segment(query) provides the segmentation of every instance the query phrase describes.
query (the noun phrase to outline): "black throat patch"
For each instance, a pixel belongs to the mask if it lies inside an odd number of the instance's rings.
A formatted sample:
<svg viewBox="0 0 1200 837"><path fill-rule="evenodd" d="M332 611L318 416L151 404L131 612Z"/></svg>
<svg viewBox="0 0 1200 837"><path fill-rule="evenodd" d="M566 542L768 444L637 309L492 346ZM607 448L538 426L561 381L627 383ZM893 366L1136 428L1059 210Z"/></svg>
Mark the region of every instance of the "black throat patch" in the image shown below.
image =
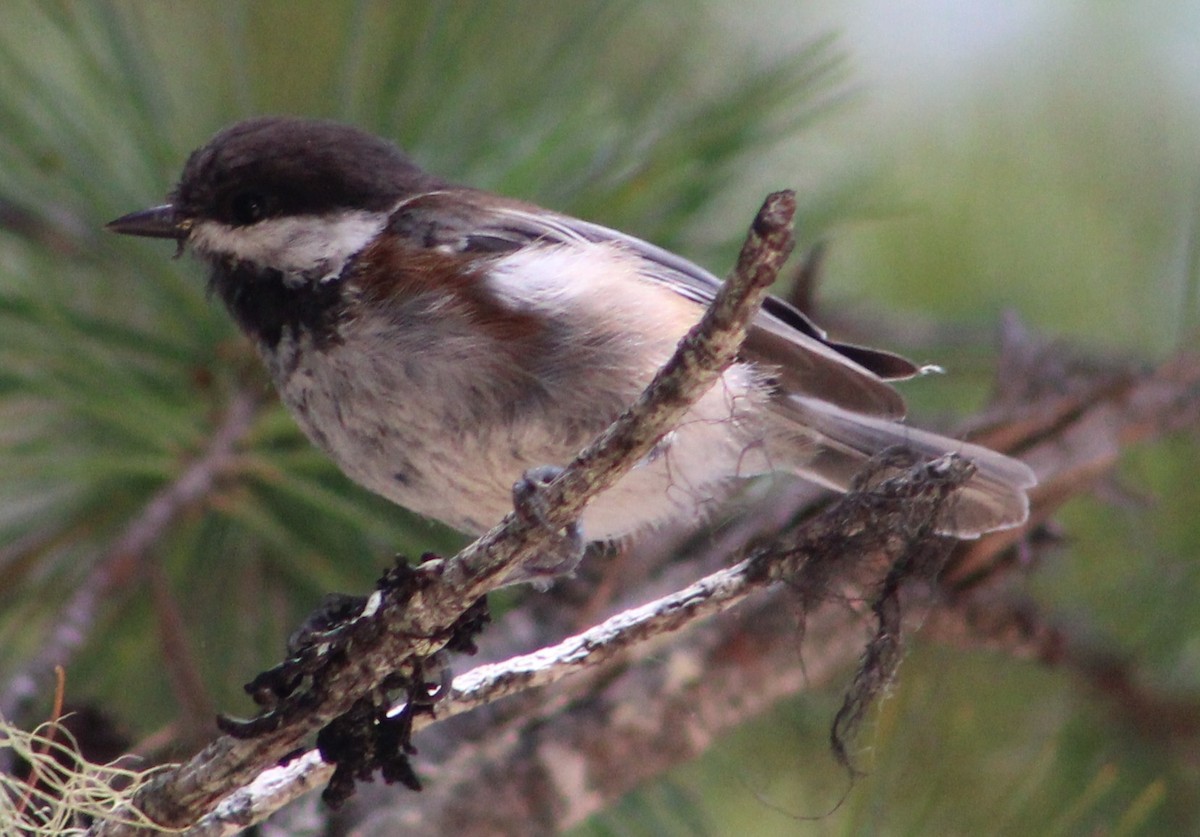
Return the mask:
<svg viewBox="0 0 1200 837"><path fill-rule="evenodd" d="M243 261L222 260L214 265L210 278L210 289L219 295L242 329L272 351L276 348L286 327L295 337L302 333L309 334L316 348L321 349L341 342L336 330L345 308L342 292L342 276L321 281L305 279L299 282L286 282L282 272Z"/></svg>

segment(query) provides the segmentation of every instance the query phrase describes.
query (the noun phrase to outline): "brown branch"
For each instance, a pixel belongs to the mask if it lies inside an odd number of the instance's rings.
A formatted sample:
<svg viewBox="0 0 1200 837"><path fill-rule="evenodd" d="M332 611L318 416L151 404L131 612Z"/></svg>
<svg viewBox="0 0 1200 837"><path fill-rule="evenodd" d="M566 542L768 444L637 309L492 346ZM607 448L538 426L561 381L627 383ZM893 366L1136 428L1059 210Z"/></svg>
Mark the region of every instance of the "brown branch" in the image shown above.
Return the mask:
<svg viewBox="0 0 1200 837"><path fill-rule="evenodd" d="M457 748L450 760L438 767L426 792L388 800L388 804L365 810L353 833L367 837L394 835L533 835L562 833L651 779L706 752L720 736L773 707L781 699L826 684L860 653L865 635L854 614L844 607L826 606L806 614L803 656L795 603L786 590L781 588L698 626L639 666L613 666L606 677L593 681L584 700L568 702L557 696L512 727Z"/></svg>
<svg viewBox="0 0 1200 837"><path fill-rule="evenodd" d="M309 735L348 711L360 697L377 689L384 680L415 666L450 640L455 621L482 595L499 586L528 557L540 551L553 537L552 527L569 525L590 498L613 483L667 433L735 358L742 339L792 246L791 223L796 206L793 192L771 194L755 219L733 275L725 282L699 324L684 337L673 356L636 403L545 488L546 518L540 524L514 514L451 560L431 560L416 570L416 579L399 601L373 596L361 619L372 624L370 642L355 645L354 654L331 662L322 672L320 693L302 715L260 717L254 737L241 740L226 736L217 739L188 763L160 775L135 798L135 805L157 822L174 827L192 824L224 797L300 746ZM112 835L137 832L120 824L97 824L92 833Z"/></svg>
<svg viewBox="0 0 1200 837"><path fill-rule="evenodd" d="M41 778L35 766L39 759L49 754L59 733L64 709L66 677L65 669L59 665L55 670L55 687L52 708L45 726L44 738L33 750L33 758L29 760L30 768L26 789L15 807L16 819L22 819L38 791Z"/></svg>
<svg viewBox="0 0 1200 837"><path fill-rule="evenodd" d="M157 635L162 666L179 710L177 747L198 746L208 739L215 707L190 643L185 619L170 589L169 581L161 566L154 564L146 568L154 614L156 618Z"/></svg>
<svg viewBox="0 0 1200 837"><path fill-rule="evenodd" d="M928 525L932 494L924 494L883 510L865 499L877 493L850 494L804 526L796 536L803 545L787 584L703 623L665 647L660 643L643 644L620 657L568 693L550 691L511 724L464 743L455 739L453 756L433 769L431 788L417 797L394 798L376 808L366 806L353 831L362 835L410 834L531 835L559 833L606 807L628 791L707 750L719 736L770 708L780 699L820 685L860 655L866 635L861 614L841 603L829 602L833 584L863 589L914 546L896 533ZM773 544L760 554L781 558L780 546ZM510 686L501 676L500 689Z"/></svg>
<svg viewBox="0 0 1200 837"><path fill-rule="evenodd" d="M1150 371L1138 374L1123 368L1076 368L1062 359L1063 347L1044 345L1031 354L1021 373L1024 381L1039 381L1035 388L1040 397L1034 408L1013 406L1014 422L993 418L989 430L975 439L1010 453L1018 452L1034 470L1040 482L1031 494L1031 526L1048 520L1067 501L1091 490L1111 470L1125 449L1176 432L1200 427L1200 355L1184 349ZM950 561L943 584L960 592L991 579L996 561L1002 560L1022 533L1011 530L962 544ZM1043 362L1048 351L1059 357L1053 364Z"/></svg>
<svg viewBox="0 0 1200 837"><path fill-rule="evenodd" d="M622 659L619 673L591 683L586 700L573 704L547 693L508 731L491 727L488 734L472 740L455 740L451 758L429 768L432 779L422 794L397 794L392 788L379 788L353 832L362 835L520 834L529 835L559 833L653 776L702 753L723 732L770 708L781 698L823 684L862 648L862 633L854 627L854 615L843 608L824 608L807 620L806 644L817 649L801 658L794 606L783 589L693 628L666 648L656 646L653 663L630 666ZM224 802L213 817L184 833L188 837L216 837L256 823L283 804L326 782L333 770L313 752L262 777L262 781ZM580 776L588 785L568 785L567 777ZM562 759L570 757L579 770L567 771ZM667 677L667 672L689 672L686 676Z"/></svg>
<svg viewBox="0 0 1200 837"><path fill-rule="evenodd" d="M895 568L941 538L934 535L935 523L952 491L970 476L970 468L960 461L950 459L917 465L902 475L844 496L800 529L776 540L748 548L744 558L732 567L718 571L678 591L620 613L593 628L538 651L480 667L455 679L449 699L437 706L436 717L417 716L414 726L424 728L509 696L544 687L618 659L627 664L651 654L667 636L730 609L755 591L784 579L794 600L788 615L790 633L795 635L810 610L828 598L832 579L849 579L862 567ZM228 800L189 835L219 834L218 824L226 821L245 827L251 812L262 816L331 775L333 769L309 753L300 764L271 769ZM864 671L884 684L891 675L891 666L864 666ZM870 701L875 692L865 690L858 701L847 704L857 710ZM641 704L625 704L649 715L660 709ZM519 831L529 826L518 817L508 822ZM888 625L889 634L898 635L899 624ZM545 704L534 715L545 718ZM794 651L796 636L787 641ZM486 819L487 830L496 824Z"/></svg>

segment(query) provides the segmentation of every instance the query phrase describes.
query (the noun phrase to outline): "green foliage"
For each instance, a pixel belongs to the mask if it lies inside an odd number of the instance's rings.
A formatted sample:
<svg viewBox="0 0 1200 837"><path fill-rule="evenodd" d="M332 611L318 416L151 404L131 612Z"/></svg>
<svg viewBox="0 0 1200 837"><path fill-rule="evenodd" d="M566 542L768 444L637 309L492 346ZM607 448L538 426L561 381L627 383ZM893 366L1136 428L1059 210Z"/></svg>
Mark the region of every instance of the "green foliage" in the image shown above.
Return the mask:
<svg viewBox="0 0 1200 837"><path fill-rule="evenodd" d="M350 0L179 3L11 1L0 29L0 684L40 645L63 603L149 502L204 452L235 394L248 394L262 405L214 494L163 531L148 558L174 603L154 603L142 575L104 616L69 672L68 693L105 701L143 734L178 717L159 644L161 609L174 608L183 619L194 664L217 706L238 712L241 682L278 657L285 636L325 591L365 591L392 551L450 550L460 539L355 488L307 442L277 404L252 352L206 295L200 267L154 243L104 235L103 222L163 197L189 151L221 126L252 113L285 112L345 119L398 140L425 166L445 176L608 223L698 258L740 235L749 204L712 219L748 181L815 182L801 197L805 239L833 230L829 286L893 308L919 359L946 363L953 376L910 386L919 404L958 409L983 397L990 358L979 348L1000 307L1014 305L1044 328L1082 335L1090 345L1163 352L1197 327L1195 251L1194 184L1180 160L1195 160L1200 130L1180 116L1169 123L1171 144L1156 144L1155 114L1185 110L1155 83L1118 84L1140 66L1109 37L1073 40L1025 70L1005 67L968 108L904 127L871 122L846 171L830 173L804 151L802 129L843 101L846 65L828 37L764 58L691 2L354 2ZM846 790L824 742L837 691L796 702L731 740L720 754L631 799L593 827L598 833L722 833L722 826L757 832L969 833L973 832L1134 833L1195 827L1196 776L1177 752L1121 726L1069 678L994 658L921 648L903 667L895 698L881 709L870 740L872 774L833 817L808 823L768 809L820 817ZM1130 458L1124 475L1160 501L1149 511L1079 503L1064 516L1076 540L1037 577L1040 600L1137 655L1156 684L1194 694L1199 687L1196 550L1195 439ZM1013 86L1044 97L1021 109L1000 95ZM938 329L948 317L969 323L958 332ZM1071 72L1072 85L1052 86L1059 72Z"/></svg>

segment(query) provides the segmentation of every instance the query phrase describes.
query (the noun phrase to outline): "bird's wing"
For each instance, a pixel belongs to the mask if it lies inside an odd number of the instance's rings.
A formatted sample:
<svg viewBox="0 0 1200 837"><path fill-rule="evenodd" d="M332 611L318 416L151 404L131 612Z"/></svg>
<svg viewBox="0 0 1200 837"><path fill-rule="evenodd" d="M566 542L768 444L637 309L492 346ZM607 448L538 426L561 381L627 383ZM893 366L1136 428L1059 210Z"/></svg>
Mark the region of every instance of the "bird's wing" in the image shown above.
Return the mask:
<svg viewBox="0 0 1200 837"><path fill-rule="evenodd" d="M721 280L690 261L625 233L516 201L502 199L469 189L449 189L417 195L404 201L392 214L389 230L420 247L465 253L504 253L532 244L611 243L641 258L646 278L660 283L702 307L710 304ZM886 381L912 377L922 370L913 363L892 353L832 341L800 311L777 297L768 297L753 324L742 351L744 358L764 367L780 396L799 395L824 400L846 410L882 418L903 418L905 402Z"/></svg>

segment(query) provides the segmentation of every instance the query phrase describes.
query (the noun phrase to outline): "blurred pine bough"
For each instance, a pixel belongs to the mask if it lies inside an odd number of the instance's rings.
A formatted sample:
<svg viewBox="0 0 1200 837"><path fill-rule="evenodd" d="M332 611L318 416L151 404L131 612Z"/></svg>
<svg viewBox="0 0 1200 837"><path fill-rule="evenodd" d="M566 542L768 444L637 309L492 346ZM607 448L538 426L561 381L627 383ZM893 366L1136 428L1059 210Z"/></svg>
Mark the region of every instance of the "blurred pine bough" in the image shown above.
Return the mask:
<svg viewBox="0 0 1200 837"><path fill-rule="evenodd" d="M154 247L104 237L102 222L163 195L188 151L221 125L255 112L291 112L346 119L398 140L432 171L624 228L721 270L696 224L751 170L756 155L823 113L843 91L844 65L828 40L778 62L746 56L692 2L618 3L287 2L190 4L14 2L0 27L0 694L56 626L97 565L119 570L69 667L68 693L103 700L147 732L185 715L207 724L206 706L239 707L241 681L278 656L282 640L322 592L366 589L391 551L449 550L457 540L354 488L299 436L222 312L206 300L199 269ZM1091 110L1112 88L1081 105L1077 85L1041 107L1079 116L1066 139L1004 122L992 89L976 104L985 119L939 127L957 135L964 128L996 158L986 172L949 158L927 123L917 139L886 135L887 144L921 144L926 161L903 171L938 197L922 224L842 231L832 253L878 291L891 280L921 317L918 359L956 361L938 391L954 392L985 337L976 323L952 354L928 348L945 282L962 273L986 288L986 273L1003 270L1014 297L1037 299L1040 313L1072 307L1081 333L1097 335L1087 293L1106 296L1108 306L1133 317L1123 295L1061 280L1066 267L1090 276L1107 264L1154 310L1187 310L1170 300L1144 298L1145 274L1095 242L1141 231L1158 191L1133 192L1108 167L1135 174L1143 165ZM1069 833L1087 824L1157 822L1165 779L1187 787L1190 773L1083 701L1065 678L1020 664L957 654L925 647L914 654L878 722L873 788L858 788L843 814L861 827L964 831L999 818ZM1193 441L1128 460L1140 483L1163 486L1161 510L1148 514L1145 569L1130 570L1130 523L1107 508L1075 512L1075 550L1087 560L1042 568L1039 584L1072 591L1065 607L1129 638L1166 682L1193 683L1195 583L1183 559L1195 553L1196 527L1177 524L1193 516ZM701 831L704 806L687 782L709 789L744 784L744 765L781 764L770 801L807 799L789 810L812 815L843 790L824 760L829 705L809 718L782 711L743 735L741 754L706 761L610 813L616 828ZM241 398L253 408L218 479L199 501L180 505L129 562L119 549L158 495L206 453ZM1108 188L1093 204L1080 193L1054 192L1052 213L1030 203L1060 171L1035 143L1044 143ZM1031 218L1058 261L1037 265L1045 250L1017 236ZM737 238L747 207L727 207L727 223L705 225ZM763 827L763 801L737 786L731 793ZM1170 793L1173 827L1191 810L1181 794ZM1090 238L1062 226L1082 216ZM189 705L189 683L200 683L203 698ZM1151 119L1137 119L1138 131L1159 130ZM163 628L180 615L183 634ZM797 733L780 747L780 728Z"/></svg>

